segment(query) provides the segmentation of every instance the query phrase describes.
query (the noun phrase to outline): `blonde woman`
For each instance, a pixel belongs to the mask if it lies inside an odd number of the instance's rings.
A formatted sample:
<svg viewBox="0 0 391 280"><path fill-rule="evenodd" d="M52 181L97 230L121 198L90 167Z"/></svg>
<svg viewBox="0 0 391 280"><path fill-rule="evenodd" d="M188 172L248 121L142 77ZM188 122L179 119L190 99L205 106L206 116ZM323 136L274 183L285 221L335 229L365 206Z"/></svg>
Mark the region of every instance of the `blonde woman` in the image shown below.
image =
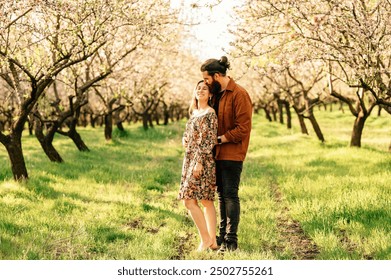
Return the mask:
<svg viewBox="0 0 391 280"><path fill-rule="evenodd" d="M216 241L216 212L214 204L216 186L215 163L213 153L213 149L217 141L217 117L215 111L210 105L210 101L212 97L209 87L204 81L199 81L196 87L190 108L190 118L187 123L183 139L183 144L186 150L183 162L181 181L178 198L182 200L194 222L199 232L200 240L198 251L203 251L209 249L218 249ZM204 209L200 208L199 201Z"/></svg>

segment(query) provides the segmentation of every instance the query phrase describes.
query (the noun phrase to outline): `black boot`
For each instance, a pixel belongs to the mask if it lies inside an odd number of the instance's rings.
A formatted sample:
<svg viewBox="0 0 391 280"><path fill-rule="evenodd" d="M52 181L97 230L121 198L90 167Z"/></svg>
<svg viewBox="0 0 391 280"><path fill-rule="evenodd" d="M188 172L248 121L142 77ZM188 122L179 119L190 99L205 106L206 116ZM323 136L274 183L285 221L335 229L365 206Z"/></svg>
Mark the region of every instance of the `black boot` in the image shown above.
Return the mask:
<svg viewBox="0 0 391 280"><path fill-rule="evenodd" d="M218 251L218 253L222 254L226 252L227 251L233 251L237 250L238 246L237 242L227 242L227 241L223 243Z"/></svg>
<svg viewBox="0 0 391 280"><path fill-rule="evenodd" d="M224 236L219 235L221 236L216 236L217 245L220 246L224 243Z"/></svg>

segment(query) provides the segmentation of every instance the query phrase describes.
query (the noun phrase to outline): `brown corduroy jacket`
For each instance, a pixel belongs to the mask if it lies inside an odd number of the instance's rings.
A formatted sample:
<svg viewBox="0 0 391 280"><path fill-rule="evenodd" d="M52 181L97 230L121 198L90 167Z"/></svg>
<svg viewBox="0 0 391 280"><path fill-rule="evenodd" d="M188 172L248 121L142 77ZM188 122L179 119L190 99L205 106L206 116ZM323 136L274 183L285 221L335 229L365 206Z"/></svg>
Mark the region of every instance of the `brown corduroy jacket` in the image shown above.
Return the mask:
<svg viewBox="0 0 391 280"><path fill-rule="evenodd" d="M220 145L216 145L216 160L223 160L244 161L248 149L252 122L252 102L249 95L245 89L239 85L231 78L219 102L218 117L218 136L224 135L229 142Z"/></svg>

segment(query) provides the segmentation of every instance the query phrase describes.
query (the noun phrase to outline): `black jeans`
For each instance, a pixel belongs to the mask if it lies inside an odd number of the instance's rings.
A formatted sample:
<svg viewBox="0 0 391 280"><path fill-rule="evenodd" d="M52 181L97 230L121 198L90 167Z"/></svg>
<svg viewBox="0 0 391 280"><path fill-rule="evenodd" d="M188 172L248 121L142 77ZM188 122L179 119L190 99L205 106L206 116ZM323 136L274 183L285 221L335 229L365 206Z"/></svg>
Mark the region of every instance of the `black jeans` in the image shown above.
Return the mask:
<svg viewBox="0 0 391 280"><path fill-rule="evenodd" d="M219 231L220 237L224 237L224 241L228 243L237 243L238 239L237 234L240 217L240 202L238 194L239 188L240 178L243 166L243 161L238 161L220 160L216 162L216 178L218 197L219 201L220 219Z"/></svg>

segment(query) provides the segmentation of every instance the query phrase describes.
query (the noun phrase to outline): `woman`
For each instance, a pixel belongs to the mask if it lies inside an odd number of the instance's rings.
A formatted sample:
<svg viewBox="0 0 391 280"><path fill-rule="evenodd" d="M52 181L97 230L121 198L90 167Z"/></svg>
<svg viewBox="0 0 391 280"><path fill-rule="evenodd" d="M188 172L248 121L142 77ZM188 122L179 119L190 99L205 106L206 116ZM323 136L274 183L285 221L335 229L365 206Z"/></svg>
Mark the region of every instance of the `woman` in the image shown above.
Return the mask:
<svg viewBox="0 0 391 280"><path fill-rule="evenodd" d="M198 81L190 108L190 118L186 125L186 129L183 138L183 144L186 149L182 170L181 184L178 197L182 200L185 206L188 210L198 230L201 241L197 251L202 251L208 249L218 249L216 241L216 212L214 202L216 187L215 164L212 151L214 146L217 141L217 117L214 110L209 103L211 99L212 95L208 86L204 81ZM204 208L204 213L197 202L200 201Z"/></svg>

